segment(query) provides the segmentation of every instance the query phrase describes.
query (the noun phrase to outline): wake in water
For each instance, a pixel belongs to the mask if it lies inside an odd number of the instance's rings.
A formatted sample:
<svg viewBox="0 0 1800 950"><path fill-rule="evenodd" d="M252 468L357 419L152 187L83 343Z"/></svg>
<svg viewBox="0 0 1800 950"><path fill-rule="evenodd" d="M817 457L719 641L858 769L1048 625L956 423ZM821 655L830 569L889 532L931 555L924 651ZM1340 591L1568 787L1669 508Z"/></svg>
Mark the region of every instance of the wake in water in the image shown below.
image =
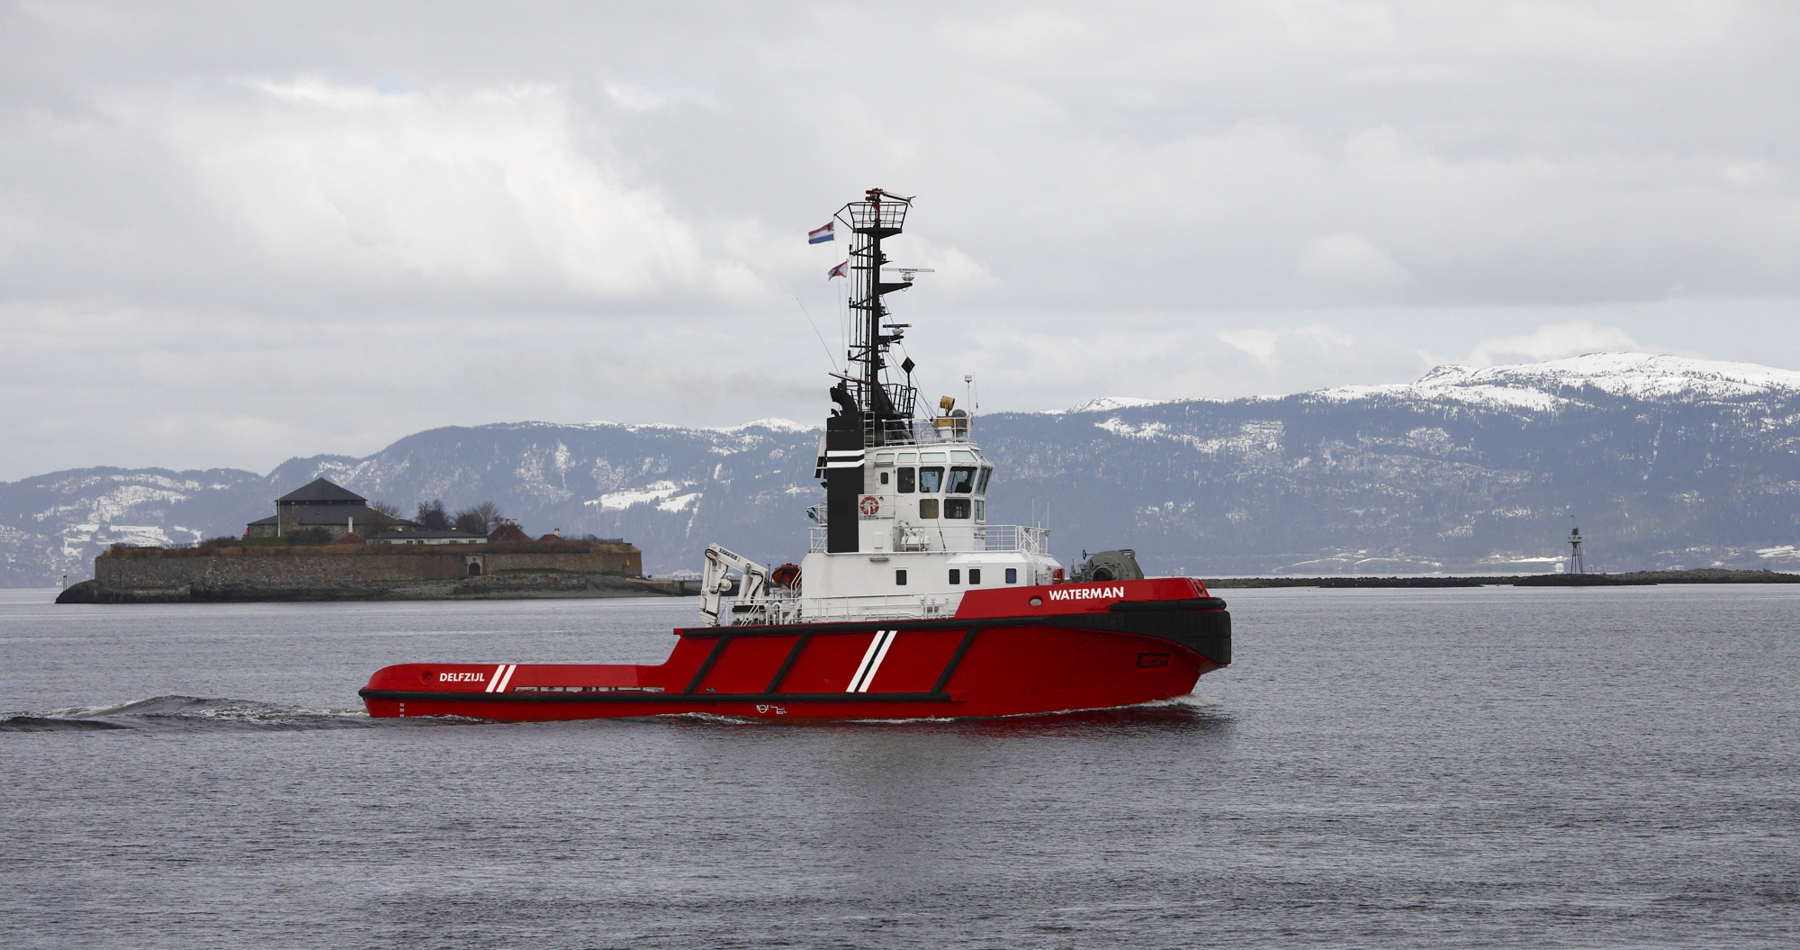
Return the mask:
<svg viewBox="0 0 1800 950"><path fill-rule="evenodd" d="M95 731L134 729L162 731L184 731L219 728L250 731L285 731L367 727L373 723L362 710L321 710L297 708L245 700L206 698L173 695L156 697L107 706L70 708L41 713L23 713L0 716L0 732Z"/></svg>
<svg viewBox="0 0 1800 950"><path fill-rule="evenodd" d="M302 731L403 725L478 723L487 721L460 717L413 717L405 719L372 720L364 710L310 709L243 700L168 695L105 706L68 708L41 713L25 712L0 716L0 732L89 732L119 730L141 730L171 732L211 730L260 731ZM1218 702L1193 694L1119 709L1045 713L987 719L812 720L804 723L817 726L868 725L944 725L1034 722L1045 728L1090 724L1191 722L1203 719ZM757 717L747 718L699 712L643 718L729 725L769 725L782 721Z"/></svg>
<svg viewBox="0 0 1800 950"><path fill-rule="evenodd" d="M1187 695L1128 706L1093 710L1067 710L993 717L933 717L866 719L811 719L789 720L773 717L749 717L693 711L645 718L706 724L771 726L782 725L824 728L854 728L896 726L943 726L955 728L973 727L987 729L993 726L1017 726L1038 731L1091 725L1144 724L1204 724L1220 717L1223 708L1220 701L1193 692Z"/></svg>

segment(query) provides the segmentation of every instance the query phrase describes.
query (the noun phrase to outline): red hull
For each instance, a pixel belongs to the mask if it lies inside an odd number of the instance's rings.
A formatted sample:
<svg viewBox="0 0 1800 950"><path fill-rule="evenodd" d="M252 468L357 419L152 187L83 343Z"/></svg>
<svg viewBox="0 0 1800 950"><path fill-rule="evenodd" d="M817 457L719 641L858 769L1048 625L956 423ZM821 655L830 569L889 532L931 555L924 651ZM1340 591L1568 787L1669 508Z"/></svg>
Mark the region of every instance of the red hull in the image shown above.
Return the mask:
<svg viewBox="0 0 1800 950"><path fill-rule="evenodd" d="M371 716L462 716L496 720L535 721L703 713L753 718L856 719L987 717L1125 706L1186 695L1200 676L1230 662L1229 614L1196 580L1174 579L970 591L953 619L766 626L678 629L679 642L668 660L657 666L607 665L405 664L378 670L361 692Z"/></svg>

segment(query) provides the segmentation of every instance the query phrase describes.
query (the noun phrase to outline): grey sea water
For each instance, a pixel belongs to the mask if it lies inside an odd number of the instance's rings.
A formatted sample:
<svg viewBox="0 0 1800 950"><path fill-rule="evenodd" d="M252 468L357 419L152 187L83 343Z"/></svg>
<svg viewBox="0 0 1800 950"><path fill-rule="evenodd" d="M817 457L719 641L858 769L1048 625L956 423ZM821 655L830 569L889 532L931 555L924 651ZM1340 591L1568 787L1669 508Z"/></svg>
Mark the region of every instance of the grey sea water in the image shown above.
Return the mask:
<svg viewBox="0 0 1800 950"><path fill-rule="evenodd" d="M1793 587L1663 587L1604 590L1231 591L1237 661L1184 701L1128 711L980 722L801 725L686 718L537 725L367 720L355 692L377 666L406 660L659 662L695 601L570 601L461 604L50 606L51 592L0 592L0 947L1455 947L1793 947L1800 939L1800 591Z"/></svg>

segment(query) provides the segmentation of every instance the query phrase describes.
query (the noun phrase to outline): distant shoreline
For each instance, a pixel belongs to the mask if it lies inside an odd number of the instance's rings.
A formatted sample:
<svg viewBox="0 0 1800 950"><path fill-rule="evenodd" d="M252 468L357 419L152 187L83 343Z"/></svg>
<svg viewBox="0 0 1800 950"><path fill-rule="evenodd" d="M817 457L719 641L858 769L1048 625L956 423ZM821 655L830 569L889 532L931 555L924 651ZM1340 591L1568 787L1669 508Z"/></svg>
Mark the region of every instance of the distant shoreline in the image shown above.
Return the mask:
<svg viewBox="0 0 1800 950"><path fill-rule="evenodd" d="M1202 579L1208 589L1297 588L1356 589L1394 588L1466 588L1490 586L1557 587L1620 586L1649 586L1661 584L1800 584L1800 574L1763 570L1739 570L1708 568L1673 571L1645 571L1616 573L1499 575L1427 575L1379 577L1371 576L1255 577Z"/></svg>

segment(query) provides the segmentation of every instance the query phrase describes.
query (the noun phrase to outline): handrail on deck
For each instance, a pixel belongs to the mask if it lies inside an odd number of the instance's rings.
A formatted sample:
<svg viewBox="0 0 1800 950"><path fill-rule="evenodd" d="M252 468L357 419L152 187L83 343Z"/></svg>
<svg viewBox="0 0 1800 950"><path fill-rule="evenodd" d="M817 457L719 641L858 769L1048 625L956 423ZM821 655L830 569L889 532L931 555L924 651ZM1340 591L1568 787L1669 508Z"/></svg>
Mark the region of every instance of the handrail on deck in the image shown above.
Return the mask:
<svg viewBox="0 0 1800 950"><path fill-rule="evenodd" d="M978 527L976 541L983 546L974 549L983 552L1005 552L1016 551L1034 554L1044 554L1048 552L1049 529L1035 526L986 524ZM808 553L825 552L827 543L827 531L824 523L810 526Z"/></svg>

